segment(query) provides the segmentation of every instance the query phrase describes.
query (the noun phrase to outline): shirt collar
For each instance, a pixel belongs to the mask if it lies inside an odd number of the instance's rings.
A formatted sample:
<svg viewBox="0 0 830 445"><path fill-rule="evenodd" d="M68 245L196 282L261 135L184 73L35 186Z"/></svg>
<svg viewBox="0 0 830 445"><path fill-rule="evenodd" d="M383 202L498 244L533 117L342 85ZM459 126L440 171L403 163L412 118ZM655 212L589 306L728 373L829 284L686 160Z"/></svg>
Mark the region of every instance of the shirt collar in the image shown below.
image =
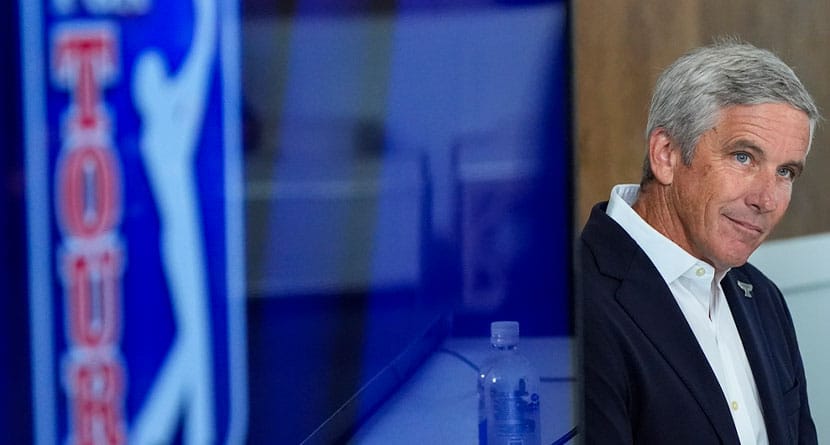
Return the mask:
<svg viewBox="0 0 830 445"><path fill-rule="evenodd" d="M685 274L701 275L697 270L702 269L706 277L714 278L719 282L723 274L716 276L714 268L707 263L696 258L659 232L650 225L631 207L638 197L640 187L635 184L624 184L615 186L612 190L606 213L619 224L634 240L651 260L666 283L671 283Z"/></svg>

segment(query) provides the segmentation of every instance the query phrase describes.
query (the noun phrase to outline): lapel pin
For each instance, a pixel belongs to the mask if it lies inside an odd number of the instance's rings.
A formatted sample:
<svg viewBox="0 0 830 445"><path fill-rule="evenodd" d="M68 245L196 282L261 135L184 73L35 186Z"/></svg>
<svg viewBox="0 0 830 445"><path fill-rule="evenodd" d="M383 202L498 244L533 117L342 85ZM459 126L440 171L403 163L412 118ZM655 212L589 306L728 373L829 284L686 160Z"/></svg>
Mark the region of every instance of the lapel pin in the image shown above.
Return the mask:
<svg viewBox="0 0 830 445"><path fill-rule="evenodd" d="M752 298L752 294L751 293L753 289L753 287L751 284L740 281L737 281L737 285L744 291L744 296L748 298Z"/></svg>

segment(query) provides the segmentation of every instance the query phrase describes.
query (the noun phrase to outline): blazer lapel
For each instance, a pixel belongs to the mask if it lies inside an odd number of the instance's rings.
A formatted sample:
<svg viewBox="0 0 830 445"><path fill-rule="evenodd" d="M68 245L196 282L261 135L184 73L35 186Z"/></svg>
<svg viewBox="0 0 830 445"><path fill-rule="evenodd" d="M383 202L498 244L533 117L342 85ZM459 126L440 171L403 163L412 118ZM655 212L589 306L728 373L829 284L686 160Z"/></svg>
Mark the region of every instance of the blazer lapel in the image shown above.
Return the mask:
<svg viewBox="0 0 830 445"><path fill-rule="evenodd" d="M746 291L748 281L738 281L731 272L722 282L722 287L731 311L752 371L762 406L768 437L770 443L784 443L789 440L784 423L780 420L785 418L782 411L783 401L783 395L777 385L777 374L769 359L771 355L762 325L757 305L757 297Z"/></svg>
<svg viewBox="0 0 830 445"><path fill-rule="evenodd" d="M668 287L662 280L651 262L640 249L632 259L628 273L617 293L617 299L629 315L650 340L688 388L690 392L697 401L724 443L739 443L737 432L718 382L687 322Z"/></svg>
<svg viewBox="0 0 830 445"><path fill-rule="evenodd" d="M606 207L605 203L595 206L582 234L582 238L596 254L597 265L602 273L621 281L616 295L618 302L674 370L696 400L724 444L739 444L739 439L728 407L716 378L695 337L669 289L648 257L621 227L605 213Z"/></svg>

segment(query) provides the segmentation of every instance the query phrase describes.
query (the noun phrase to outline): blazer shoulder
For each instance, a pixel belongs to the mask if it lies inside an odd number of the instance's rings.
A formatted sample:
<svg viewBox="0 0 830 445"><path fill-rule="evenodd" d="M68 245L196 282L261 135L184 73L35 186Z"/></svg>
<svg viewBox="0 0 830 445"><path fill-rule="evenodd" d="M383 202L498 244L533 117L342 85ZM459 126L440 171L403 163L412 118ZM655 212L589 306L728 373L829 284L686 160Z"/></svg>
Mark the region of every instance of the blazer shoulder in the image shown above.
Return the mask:
<svg viewBox="0 0 830 445"><path fill-rule="evenodd" d="M625 230L614 220L606 214L607 202L596 204L591 212L590 216L582 231L580 239L580 249L579 253L584 273L589 271L606 275L619 279L626 277L630 269L632 260L640 254L644 254L640 248Z"/></svg>

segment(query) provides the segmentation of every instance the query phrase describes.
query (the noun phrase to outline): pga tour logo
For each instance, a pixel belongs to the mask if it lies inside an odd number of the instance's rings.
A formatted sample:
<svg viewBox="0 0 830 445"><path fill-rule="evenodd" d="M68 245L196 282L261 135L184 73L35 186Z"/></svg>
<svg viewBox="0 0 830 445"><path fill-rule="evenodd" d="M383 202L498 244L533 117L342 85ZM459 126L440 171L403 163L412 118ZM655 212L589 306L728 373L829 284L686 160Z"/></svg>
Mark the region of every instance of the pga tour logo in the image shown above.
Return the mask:
<svg viewBox="0 0 830 445"><path fill-rule="evenodd" d="M63 284L65 328L69 345L61 358L63 379L70 413L71 444L126 444L126 424L124 414L125 368L120 349L121 324L123 320L121 286L124 254L122 240L118 232L122 209L121 196L122 176L113 141L112 117L101 99L102 91L116 76L118 65L117 37L112 29L106 26L64 30L56 33L52 48L52 70L54 83L70 91L72 100L63 116L61 146L55 176L56 214L63 238L58 252L59 269Z"/></svg>
<svg viewBox="0 0 830 445"><path fill-rule="evenodd" d="M27 174L53 186L40 192L49 197L50 206L29 206L29 219L47 216L58 230L47 235L32 234L31 251L33 375L36 443L44 444L94 445L101 444L166 444L178 437L187 444L242 443L245 429L244 308L241 266L229 267L228 255L240 255L239 208L226 195L235 188L221 185L209 192L198 180L196 153L205 149L222 162L223 185L238 178L239 143L226 136L236 134L225 128L218 143L203 135L207 113L217 113L225 126L233 126L234 88L215 87L227 83L221 64L237 63L235 55L219 51L219 0L179 0L192 14L192 35L183 59L171 66L162 47L123 55L124 31L117 20L78 19L67 13L44 20L43 9L22 1L24 51L40 47L47 74L24 70L25 102L55 108L57 119L27 114L27 132L44 127L58 135L47 147L38 146L27 136L27 151L49 151L39 169L37 153L27 154ZM157 365L150 369L125 349L125 333L154 328L151 316L126 312L128 299L142 298L144 290L124 285L131 265L131 247L149 240L125 229L126 172L141 170L150 190L145 198L157 212L158 236L152 239L169 301L172 338L145 347L162 348ZM217 215L200 211L203 194L226 199L226 211ZM133 133L136 156L123 156L122 133ZM219 263L205 240L223 238ZM129 102L111 103L108 91L128 92ZM138 118L134 128L119 126L127 110ZM219 290L208 281L211 275L224 276L226 285ZM38 236L49 241L49 255L36 250ZM141 381L142 394L132 393L131 381ZM72 2L61 1L57 10L73 11ZM47 291L35 284L45 279L55 284ZM153 6L143 1L146 14L153 14ZM40 257L52 262L52 268L38 263ZM225 267L217 274L216 263ZM37 190L27 199L37 199Z"/></svg>

